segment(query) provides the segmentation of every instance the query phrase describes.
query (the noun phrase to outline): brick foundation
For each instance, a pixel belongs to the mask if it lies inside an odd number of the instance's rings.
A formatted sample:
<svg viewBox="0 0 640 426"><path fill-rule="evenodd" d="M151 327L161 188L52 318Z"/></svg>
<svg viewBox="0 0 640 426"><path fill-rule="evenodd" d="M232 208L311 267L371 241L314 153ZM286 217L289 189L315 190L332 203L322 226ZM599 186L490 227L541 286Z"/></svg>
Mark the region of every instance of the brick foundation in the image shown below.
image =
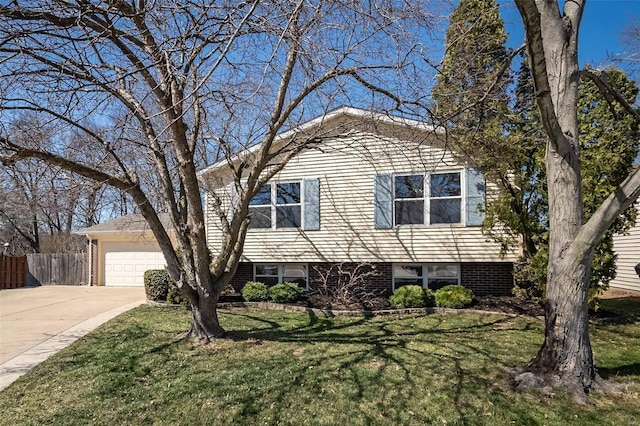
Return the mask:
<svg viewBox="0 0 640 426"><path fill-rule="evenodd" d="M253 263L249 262L239 262L236 272L231 281L231 285L235 290L239 292L242 287L248 282L253 280Z"/></svg>
<svg viewBox="0 0 640 426"><path fill-rule="evenodd" d="M367 290L378 296L387 297L391 295L392 267L392 263L371 263L373 268L362 268L363 273L372 272L376 274L366 278L368 285ZM335 267L332 273L329 272L333 263L309 263L309 286L311 291L321 285L323 281L322 276L327 277L329 286L333 286L337 285L338 275ZM344 271L351 271L360 264L357 263L350 263L347 262L340 264ZM343 276L343 279L347 278Z"/></svg>
<svg viewBox="0 0 640 426"><path fill-rule="evenodd" d="M510 295L513 287L513 264L509 262L471 262L460 264L461 276L461 285L471 289L477 295ZM378 275L367 278L369 290L385 297L389 296L392 292L392 263L384 262L372 263ZM246 282L253 280L253 264L249 262L241 262L231 282L232 287L239 292ZM321 276L326 276L333 263L324 262L322 263L308 263L309 271L309 288L312 290L321 284ZM335 285L337 281L337 274L333 273L328 277L329 285ZM347 269L356 267L357 263L342 263L343 268Z"/></svg>
<svg viewBox="0 0 640 426"><path fill-rule="evenodd" d="M475 262L473 263L461 263L461 284L466 287L471 289L475 295L511 295L514 284L513 271L513 263L509 262L489 262L485 263Z"/></svg>

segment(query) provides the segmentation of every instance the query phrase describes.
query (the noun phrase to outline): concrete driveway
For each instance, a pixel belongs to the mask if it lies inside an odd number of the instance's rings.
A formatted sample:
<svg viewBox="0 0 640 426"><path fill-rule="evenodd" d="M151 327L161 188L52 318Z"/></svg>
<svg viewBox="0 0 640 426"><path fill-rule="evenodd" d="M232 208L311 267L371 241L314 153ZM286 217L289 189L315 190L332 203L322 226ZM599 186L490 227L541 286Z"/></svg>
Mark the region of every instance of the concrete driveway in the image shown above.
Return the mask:
<svg viewBox="0 0 640 426"><path fill-rule="evenodd" d="M143 287L96 287L74 286L43 286L39 287L5 290L0 291L0 389L4 388L12 381L31 367L111 318L144 302L145 296Z"/></svg>

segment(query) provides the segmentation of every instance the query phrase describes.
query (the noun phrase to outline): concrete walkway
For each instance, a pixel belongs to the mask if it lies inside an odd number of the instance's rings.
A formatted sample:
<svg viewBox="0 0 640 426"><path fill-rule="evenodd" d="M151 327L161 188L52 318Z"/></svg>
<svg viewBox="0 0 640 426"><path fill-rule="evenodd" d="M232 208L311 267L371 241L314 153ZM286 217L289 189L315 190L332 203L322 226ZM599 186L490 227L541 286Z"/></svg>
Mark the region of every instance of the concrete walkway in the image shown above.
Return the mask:
<svg viewBox="0 0 640 426"><path fill-rule="evenodd" d="M143 303L145 299L144 287L96 287L74 286L43 286L39 287L7 290L0 291L0 391L34 366L112 318Z"/></svg>

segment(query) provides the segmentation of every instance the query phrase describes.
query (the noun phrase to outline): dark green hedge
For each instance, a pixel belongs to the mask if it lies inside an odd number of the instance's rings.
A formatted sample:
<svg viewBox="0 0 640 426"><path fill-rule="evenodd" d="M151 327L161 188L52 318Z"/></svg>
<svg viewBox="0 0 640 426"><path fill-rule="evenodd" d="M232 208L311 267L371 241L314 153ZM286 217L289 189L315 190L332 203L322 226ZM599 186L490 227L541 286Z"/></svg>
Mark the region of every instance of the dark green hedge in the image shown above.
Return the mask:
<svg viewBox="0 0 640 426"><path fill-rule="evenodd" d="M144 282L146 295L147 299L159 302L166 302L169 291L170 278L167 270L163 269L157 269L155 270L147 270L144 274Z"/></svg>

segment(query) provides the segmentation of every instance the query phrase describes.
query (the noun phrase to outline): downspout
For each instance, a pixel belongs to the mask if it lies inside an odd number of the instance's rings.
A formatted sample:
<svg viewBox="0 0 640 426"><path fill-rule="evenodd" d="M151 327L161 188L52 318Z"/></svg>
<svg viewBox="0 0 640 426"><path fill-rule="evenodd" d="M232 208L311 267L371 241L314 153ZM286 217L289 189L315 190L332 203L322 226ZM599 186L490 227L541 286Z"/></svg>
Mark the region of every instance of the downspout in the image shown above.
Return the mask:
<svg viewBox="0 0 640 426"><path fill-rule="evenodd" d="M88 235L88 246L89 244L88 251L89 260L88 273L88 281L87 286L92 286L93 271L93 267L92 258L93 258L92 251L92 240Z"/></svg>

